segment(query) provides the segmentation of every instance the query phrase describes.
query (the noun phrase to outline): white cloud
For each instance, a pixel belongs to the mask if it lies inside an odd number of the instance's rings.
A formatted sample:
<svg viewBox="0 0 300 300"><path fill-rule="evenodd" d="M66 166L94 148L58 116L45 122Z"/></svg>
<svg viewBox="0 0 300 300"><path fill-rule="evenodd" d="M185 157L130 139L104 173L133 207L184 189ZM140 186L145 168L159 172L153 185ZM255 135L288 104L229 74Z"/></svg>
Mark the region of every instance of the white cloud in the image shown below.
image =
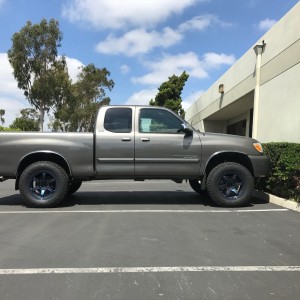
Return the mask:
<svg viewBox="0 0 300 300"><path fill-rule="evenodd" d="M122 65L120 68L121 73L124 74L124 75L129 73L130 71L130 67L126 65Z"/></svg>
<svg viewBox="0 0 300 300"><path fill-rule="evenodd" d="M160 84L168 79L168 77L174 74L178 76L184 71L185 71L192 77L200 79L208 77L208 71L219 67L222 65L230 65L234 63L235 59L233 55L229 55L213 53L208 53L203 56L203 59L201 59L193 52L186 53L175 55L165 55L160 61L150 62L151 61L144 62L145 66L149 68L151 72L143 76L139 77L133 77L132 80L135 83L154 85Z"/></svg>
<svg viewBox="0 0 300 300"><path fill-rule="evenodd" d="M258 27L258 29L262 31L266 31L270 29L276 22L277 24L277 21L272 19L267 18L259 22Z"/></svg>
<svg viewBox="0 0 300 300"><path fill-rule="evenodd" d="M6 53L0 53L0 66L1 64L0 73L0 108L5 110L5 116L4 114L5 122L4 126L8 126L16 117L20 110L26 107L30 106L24 96L22 91L17 86L17 82L14 78L13 74L13 70L10 64Z"/></svg>
<svg viewBox="0 0 300 300"><path fill-rule="evenodd" d="M128 105L149 105L149 101L155 97L158 91L157 89L144 89L140 91L135 93L127 100L125 104Z"/></svg>
<svg viewBox="0 0 300 300"><path fill-rule="evenodd" d="M149 68L151 72L141 77L135 77L131 80L136 83L155 85L159 84L167 80L169 76L175 75L179 75L185 70L192 76L199 78L203 78L207 77L207 73L203 68L200 61L197 56L194 52L189 52L184 54L172 55L165 55L162 60L153 62L145 62L145 66Z"/></svg>
<svg viewBox="0 0 300 300"><path fill-rule="evenodd" d="M234 56L235 55L227 55L222 53L220 54L210 52L205 54L204 53L203 62L204 66L209 69L213 68L217 68L221 66L222 65L232 65L235 61L236 60Z"/></svg>
<svg viewBox="0 0 300 300"><path fill-rule="evenodd" d="M219 17L215 15L207 14L205 15L200 15L193 18L179 25L178 29L180 32L184 32L190 30L197 30L202 31L209 27L213 25L217 25L221 27L231 27L232 25L231 23L225 22L219 19Z"/></svg>
<svg viewBox="0 0 300 300"><path fill-rule="evenodd" d="M8 60L8 57L6 53L0 53L0 66L1 64L0 73L0 93L12 94L16 94L16 90L17 91L19 96L23 94L18 88L17 86L17 82L14 78L13 74L13 70Z"/></svg>
<svg viewBox="0 0 300 300"><path fill-rule="evenodd" d="M82 62L74 58L72 58L66 57L66 61L68 69L68 71L69 75L72 80L73 83L77 81L77 75L80 73L81 69L84 65Z"/></svg>
<svg viewBox="0 0 300 300"><path fill-rule="evenodd" d="M142 54L147 53L154 48L159 47L166 48L171 46L179 42L183 38L182 34L175 31L168 27L165 27L162 32L152 31L149 32L144 29L137 29L126 33L121 37L116 37L112 34L107 37L105 41L99 43L96 48L96 51L101 53L108 54L118 54L122 53L128 56L133 56L137 54Z"/></svg>
<svg viewBox="0 0 300 300"><path fill-rule="evenodd" d="M72 22L82 22L87 23L98 29L117 29L135 26L153 26L165 20L172 14L179 14L192 5L203 0L182 0L178 1L170 0L149 0L145 1L137 0L109 0L71 0L69 3L63 6L62 15Z"/></svg>
<svg viewBox="0 0 300 300"><path fill-rule="evenodd" d="M177 44L184 39L184 33L187 31L194 30L203 31L208 27L214 25L224 27L232 26L232 24L221 21L218 16L212 15L202 15L196 17L181 24L175 29L166 26L161 32L154 30L148 30L145 28L134 29L120 36L113 34L108 35L104 41L99 42L95 50L100 53L113 55L122 54L128 56L134 56L138 54L143 54L148 53L155 48L159 47L164 49Z"/></svg>

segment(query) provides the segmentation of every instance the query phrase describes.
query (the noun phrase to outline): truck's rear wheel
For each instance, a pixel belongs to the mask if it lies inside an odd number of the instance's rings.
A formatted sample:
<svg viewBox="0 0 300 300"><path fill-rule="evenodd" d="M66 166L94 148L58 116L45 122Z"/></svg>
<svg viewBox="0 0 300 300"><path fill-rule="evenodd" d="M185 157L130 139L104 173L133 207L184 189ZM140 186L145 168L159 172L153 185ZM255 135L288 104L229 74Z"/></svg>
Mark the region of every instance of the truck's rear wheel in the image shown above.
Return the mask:
<svg viewBox="0 0 300 300"><path fill-rule="evenodd" d="M242 165L232 162L226 162L216 166L209 174L206 182L208 194L212 201L219 205L228 207L241 206L248 204L251 198L254 186L254 181L252 176L248 169Z"/></svg>
<svg viewBox="0 0 300 300"><path fill-rule="evenodd" d="M193 190L202 196L205 196L207 194L206 191L207 190L202 190L201 187L201 182L195 179L191 180L189 180L189 183Z"/></svg>
<svg viewBox="0 0 300 300"><path fill-rule="evenodd" d="M73 194L74 193L81 187L82 183L82 181L70 181L69 186L69 195Z"/></svg>
<svg viewBox="0 0 300 300"><path fill-rule="evenodd" d="M22 173L20 177L19 188L22 196L26 204L31 207L52 207L56 205L64 199L68 192L69 186L69 180L65 170L58 165L52 162L46 161L40 161L32 164L27 167Z"/></svg>

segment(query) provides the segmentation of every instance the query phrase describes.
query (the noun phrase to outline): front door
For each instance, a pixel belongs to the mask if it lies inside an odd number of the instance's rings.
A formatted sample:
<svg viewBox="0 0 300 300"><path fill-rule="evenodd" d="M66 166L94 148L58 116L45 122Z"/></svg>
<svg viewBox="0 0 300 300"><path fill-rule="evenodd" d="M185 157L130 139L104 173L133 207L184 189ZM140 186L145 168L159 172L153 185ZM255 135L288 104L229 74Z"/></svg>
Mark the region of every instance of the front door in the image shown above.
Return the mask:
<svg viewBox="0 0 300 300"><path fill-rule="evenodd" d="M197 132L192 132L188 134L180 131L183 121L177 115L170 111L159 108L137 108L137 112L138 116L136 126L137 128L135 138L135 176L147 178L170 178L174 177L187 178L199 175L201 152L201 146L199 137Z"/></svg>

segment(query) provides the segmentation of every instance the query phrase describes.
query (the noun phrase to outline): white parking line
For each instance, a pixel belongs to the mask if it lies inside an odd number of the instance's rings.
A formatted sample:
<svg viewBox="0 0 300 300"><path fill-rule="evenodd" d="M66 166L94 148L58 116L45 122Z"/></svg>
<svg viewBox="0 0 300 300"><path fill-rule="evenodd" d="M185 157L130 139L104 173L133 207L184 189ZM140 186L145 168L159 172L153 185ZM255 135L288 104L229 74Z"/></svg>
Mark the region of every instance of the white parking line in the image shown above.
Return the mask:
<svg viewBox="0 0 300 300"><path fill-rule="evenodd" d="M0 275L23 275L46 274L92 274L115 273L151 273L174 272L300 272L300 266L180 266L176 267L124 267L102 268L46 268L24 269L0 269Z"/></svg>
<svg viewBox="0 0 300 300"><path fill-rule="evenodd" d="M58 210L39 210L17 211L0 211L0 214L40 214L63 213L242 213L263 212L283 212L290 211L287 209L256 209L248 210L250 209L238 210L223 210L218 210Z"/></svg>

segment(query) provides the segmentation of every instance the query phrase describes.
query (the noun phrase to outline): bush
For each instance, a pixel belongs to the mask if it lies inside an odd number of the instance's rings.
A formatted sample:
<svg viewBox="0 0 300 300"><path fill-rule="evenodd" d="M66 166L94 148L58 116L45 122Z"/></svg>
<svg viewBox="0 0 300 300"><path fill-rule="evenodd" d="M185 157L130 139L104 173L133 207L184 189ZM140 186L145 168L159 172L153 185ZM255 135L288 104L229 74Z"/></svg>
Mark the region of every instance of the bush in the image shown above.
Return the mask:
<svg viewBox="0 0 300 300"><path fill-rule="evenodd" d="M20 129L16 128L10 128L2 126L0 126L0 132L5 132L3 131L8 132L22 131Z"/></svg>
<svg viewBox="0 0 300 300"><path fill-rule="evenodd" d="M267 144L263 144L265 154L270 158L271 162L271 168L269 176L258 181L257 188L278 196L283 198L294 199L300 203L300 144L290 143L269 143Z"/></svg>

